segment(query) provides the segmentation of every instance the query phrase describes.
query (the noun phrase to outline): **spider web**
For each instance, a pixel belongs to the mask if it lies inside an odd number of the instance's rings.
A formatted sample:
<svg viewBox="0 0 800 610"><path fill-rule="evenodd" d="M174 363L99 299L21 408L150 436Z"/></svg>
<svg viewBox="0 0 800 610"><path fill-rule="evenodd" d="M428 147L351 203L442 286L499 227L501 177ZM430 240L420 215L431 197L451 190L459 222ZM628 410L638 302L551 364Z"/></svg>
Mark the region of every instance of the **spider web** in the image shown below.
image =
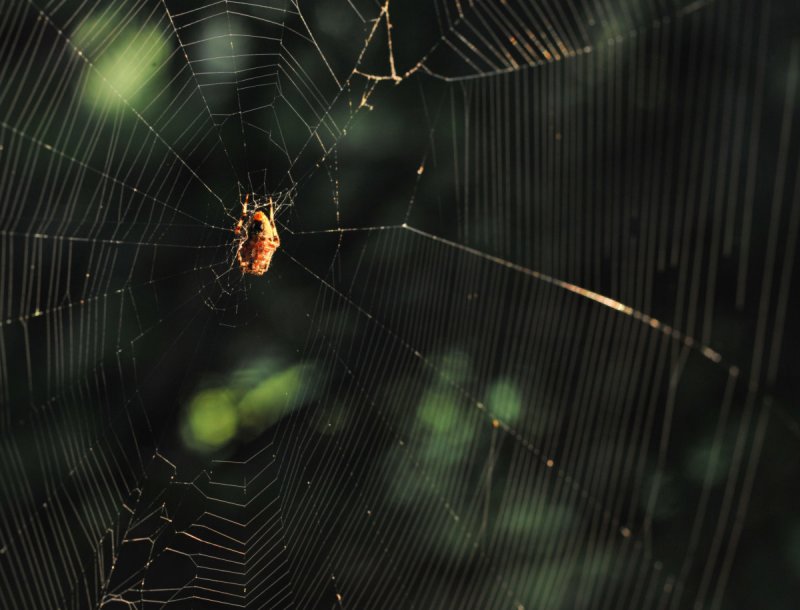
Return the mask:
<svg viewBox="0 0 800 610"><path fill-rule="evenodd" d="M761 604L768 583L772 607L791 604L782 529L797 510L789 496L799 435L796 408L797 283L793 281L800 207L797 107L798 46L791 3L699 0L494 0L254 2L20 0L2 3L0 90L0 605L9 608L748 608ZM240 275L232 230L245 195L275 202L282 246L262 279ZM775 550L775 577L754 570L761 542Z"/></svg>

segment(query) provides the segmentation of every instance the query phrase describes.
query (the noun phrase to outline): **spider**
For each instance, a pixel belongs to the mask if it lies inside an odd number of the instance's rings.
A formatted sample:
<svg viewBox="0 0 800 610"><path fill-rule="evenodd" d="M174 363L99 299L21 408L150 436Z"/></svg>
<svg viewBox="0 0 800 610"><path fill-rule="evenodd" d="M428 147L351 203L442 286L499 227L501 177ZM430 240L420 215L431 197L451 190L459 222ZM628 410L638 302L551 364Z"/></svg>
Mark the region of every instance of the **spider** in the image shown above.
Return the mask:
<svg viewBox="0 0 800 610"><path fill-rule="evenodd" d="M242 272L259 276L264 274L268 269L274 253L280 245L280 241L274 218L274 206L271 196L268 201L269 211L269 218L261 209L256 209L253 214L248 214L249 192L242 205L242 214L234 229L235 234L239 242L237 250L237 259Z"/></svg>

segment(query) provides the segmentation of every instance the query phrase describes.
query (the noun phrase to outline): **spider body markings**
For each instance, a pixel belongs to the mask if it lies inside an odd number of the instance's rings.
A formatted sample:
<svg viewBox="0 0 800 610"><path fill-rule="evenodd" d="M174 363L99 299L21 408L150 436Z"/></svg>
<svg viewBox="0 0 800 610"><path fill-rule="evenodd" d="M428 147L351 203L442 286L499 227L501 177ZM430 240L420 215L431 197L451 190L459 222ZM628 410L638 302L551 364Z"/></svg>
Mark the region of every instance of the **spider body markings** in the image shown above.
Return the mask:
<svg viewBox="0 0 800 610"><path fill-rule="evenodd" d="M274 205L272 199L268 199L269 216L259 208L252 213L248 213L249 193L242 204L242 214L234 229L234 233L238 240L238 245L236 255L240 269L243 273L259 276L267 272L274 254L280 245L280 241L274 218Z"/></svg>

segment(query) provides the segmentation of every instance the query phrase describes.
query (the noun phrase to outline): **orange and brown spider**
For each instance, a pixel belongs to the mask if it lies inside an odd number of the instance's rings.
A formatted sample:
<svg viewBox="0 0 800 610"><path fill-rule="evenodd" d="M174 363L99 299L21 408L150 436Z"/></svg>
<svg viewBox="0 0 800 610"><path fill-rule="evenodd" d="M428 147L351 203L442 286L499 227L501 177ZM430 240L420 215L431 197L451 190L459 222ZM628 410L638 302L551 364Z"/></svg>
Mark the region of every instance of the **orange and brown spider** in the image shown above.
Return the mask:
<svg viewBox="0 0 800 610"><path fill-rule="evenodd" d="M274 253L280 245L280 241L274 218L274 205L271 197L268 201L269 217L260 209L256 209L252 214L248 213L249 194L247 194L242 205L242 215L235 227L234 232L239 242L237 253L237 259L242 272L259 276L264 274L268 269Z"/></svg>

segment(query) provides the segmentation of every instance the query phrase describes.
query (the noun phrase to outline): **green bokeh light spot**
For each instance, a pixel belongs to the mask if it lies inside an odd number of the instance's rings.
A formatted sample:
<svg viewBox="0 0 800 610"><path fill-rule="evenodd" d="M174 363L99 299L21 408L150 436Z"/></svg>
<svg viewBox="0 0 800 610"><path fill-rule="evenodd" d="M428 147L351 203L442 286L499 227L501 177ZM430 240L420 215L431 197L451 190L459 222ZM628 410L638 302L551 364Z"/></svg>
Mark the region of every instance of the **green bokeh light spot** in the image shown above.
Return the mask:
<svg viewBox="0 0 800 610"><path fill-rule="evenodd" d="M443 434L449 432L455 426L458 415L457 408L449 398L441 392L435 391L429 391L424 395L417 412L418 417L424 426L429 430L438 434Z"/></svg>
<svg viewBox="0 0 800 610"><path fill-rule="evenodd" d="M458 349L453 349L442 356L439 364L439 368L443 376L451 382L462 383L469 377L471 368L471 362L468 354Z"/></svg>
<svg viewBox="0 0 800 610"><path fill-rule="evenodd" d="M107 14L101 14L82 23L72 35L72 41L93 64L94 68L89 71L85 91L84 100L88 105L103 104L123 105L127 102L136 105L152 97L165 86L161 74L171 50L168 42L160 31L152 26L130 26L119 32L116 20ZM105 37L117 33L110 48L102 48L101 44Z"/></svg>
<svg viewBox="0 0 800 610"><path fill-rule="evenodd" d="M313 400L318 390L312 378L317 368L311 363L298 364L273 373L276 363L265 359L256 366L237 370L230 375L230 381L227 386L200 391L190 401L182 428L184 442L191 448L203 452L219 449L238 438L251 438L260 434L283 417Z"/></svg>
<svg viewBox="0 0 800 610"><path fill-rule="evenodd" d="M520 414L522 406L522 398L521 394L514 383L505 379L499 379L490 386L487 396L488 405L492 415L507 424L514 424L517 420Z"/></svg>
<svg viewBox="0 0 800 610"><path fill-rule="evenodd" d="M212 389L199 392L191 402L184 432L184 437L188 444L199 449L215 449L221 447L230 441L236 433L238 425L238 419L235 406L230 393L222 389Z"/></svg>
<svg viewBox="0 0 800 610"><path fill-rule="evenodd" d="M297 365L271 375L243 396L238 406L239 414L242 426L248 428L252 431L259 432L270 426L305 402L301 390L305 381L312 372L312 367L308 365Z"/></svg>
<svg viewBox="0 0 800 610"><path fill-rule="evenodd" d="M475 434L475 430L463 408L458 405L450 395L441 390L430 390L424 394L418 408L417 415L419 420L427 434L423 434L419 439L417 449L420 461L434 463L440 466L458 463L462 460Z"/></svg>

